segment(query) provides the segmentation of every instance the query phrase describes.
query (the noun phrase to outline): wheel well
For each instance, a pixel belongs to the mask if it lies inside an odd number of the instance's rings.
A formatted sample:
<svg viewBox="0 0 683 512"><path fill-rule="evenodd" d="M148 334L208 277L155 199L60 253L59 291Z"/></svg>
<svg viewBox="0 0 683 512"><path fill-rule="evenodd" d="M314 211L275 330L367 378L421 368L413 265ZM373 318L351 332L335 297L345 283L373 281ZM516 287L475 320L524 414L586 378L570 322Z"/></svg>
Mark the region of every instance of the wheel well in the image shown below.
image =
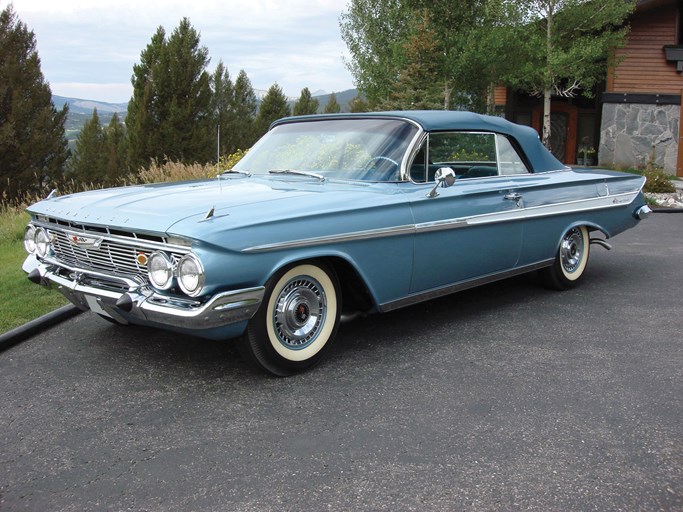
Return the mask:
<svg viewBox="0 0 683 512"><path fill-rule="evenodd" d="M327 257L321 259L334 269L337 275L342 295L342 311L347 313L356 312L368 312L374 309L374 304L371 295L365 282L353 266L347 261L342 258L336 257Z"/></svg>

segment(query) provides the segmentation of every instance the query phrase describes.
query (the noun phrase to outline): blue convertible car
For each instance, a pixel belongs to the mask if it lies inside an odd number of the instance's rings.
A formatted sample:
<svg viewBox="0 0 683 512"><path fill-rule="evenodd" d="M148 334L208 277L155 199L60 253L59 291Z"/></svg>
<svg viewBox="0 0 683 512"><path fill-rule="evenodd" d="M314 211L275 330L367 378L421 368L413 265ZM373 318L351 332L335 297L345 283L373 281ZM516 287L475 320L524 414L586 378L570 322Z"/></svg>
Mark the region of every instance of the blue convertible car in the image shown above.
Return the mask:
<svg viewBox="0 0 683 512"><path fill-rule="evenodd" d="M29 255L23 267L33 282L56 286L73 304L117 323L153 326L212 339L237 338L245 358L271 374L285 375L311 367L329 351L343 315L359 312L384 312L525 272L538 271L549 286L559 289L572 288L584 274L592 242L609 247L605 239L632 227L650 212L641 193L644 178L610 171L573 170L562 165L541 144L535 131L498 118L453 111L413 111L293 117L279 120L234 168L211 180L118 188L49 198L32 206L24 243Z"/></svg>

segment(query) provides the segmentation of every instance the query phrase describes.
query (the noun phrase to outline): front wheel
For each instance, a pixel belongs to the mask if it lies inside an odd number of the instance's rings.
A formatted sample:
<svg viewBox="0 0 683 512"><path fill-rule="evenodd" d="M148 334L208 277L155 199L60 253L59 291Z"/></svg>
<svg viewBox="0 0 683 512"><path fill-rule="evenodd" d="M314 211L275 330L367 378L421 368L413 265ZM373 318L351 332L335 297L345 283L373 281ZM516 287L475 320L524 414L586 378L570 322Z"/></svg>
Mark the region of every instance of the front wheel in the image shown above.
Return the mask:
<svg viewBox="0 0 683 512"><path fill-rule="evenodd" d="M588 230L585 226L571 228L564 234L553 265L541 271L541 276L546 286L553 289L564 290L574 287L583 275L585 271L589 256L590 240Z"/></svg>
<svg viewBox="0 0 683 512"><path fill-rule="evenodd" d="M339 326L340 310L340 289L336 275L332 269L322 263L306 263L289 267L279 272L268 281L263 303L256 314L250 321L240 344L243 356L256 367L278 376L286 376L312 367L322 359L332 344Z"/></svg>

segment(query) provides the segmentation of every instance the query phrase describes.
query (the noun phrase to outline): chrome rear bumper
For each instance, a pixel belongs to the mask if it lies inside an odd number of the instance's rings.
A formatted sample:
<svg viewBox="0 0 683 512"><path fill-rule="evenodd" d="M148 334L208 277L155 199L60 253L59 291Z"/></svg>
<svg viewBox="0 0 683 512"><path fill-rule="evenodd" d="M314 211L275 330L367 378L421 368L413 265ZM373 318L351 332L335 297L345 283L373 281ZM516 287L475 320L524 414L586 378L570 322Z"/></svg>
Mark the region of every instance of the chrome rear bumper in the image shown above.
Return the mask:
<svg viewBox="0 0 683 512"><path fill-rule="evenodd" d="M59 265L41 262L33 255L29 255L22 267L32 281L48 286L52 284L73 304L84 311L89 310L108 316L121 323L154 323L173 328L193 330L206 330L225 326L248 320L256 313L263 299L265 287L256 287L219 293L205 300L172 297L159 294L151 287L137 285L124 292L95 287L85 283L96 282L99 278L114 279L113 277L85 270L74 269ZM122 278L121 283L129 286L136 283Z"/></svg>

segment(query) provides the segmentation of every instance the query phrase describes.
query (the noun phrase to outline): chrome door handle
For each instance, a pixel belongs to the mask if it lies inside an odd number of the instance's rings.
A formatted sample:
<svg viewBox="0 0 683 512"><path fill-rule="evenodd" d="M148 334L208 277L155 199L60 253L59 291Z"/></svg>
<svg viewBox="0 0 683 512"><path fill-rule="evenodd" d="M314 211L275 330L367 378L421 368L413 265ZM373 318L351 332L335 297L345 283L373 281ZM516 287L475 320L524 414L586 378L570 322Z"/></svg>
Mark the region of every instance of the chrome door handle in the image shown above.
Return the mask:
<svg viewBox="0 0 683 512"><path fill-rule="evenodd" d="M515 192L510 192L504 196L504 199L507 200L515 201L516 205L516 206L520 207L521 205L522 194Z"/></svg>

